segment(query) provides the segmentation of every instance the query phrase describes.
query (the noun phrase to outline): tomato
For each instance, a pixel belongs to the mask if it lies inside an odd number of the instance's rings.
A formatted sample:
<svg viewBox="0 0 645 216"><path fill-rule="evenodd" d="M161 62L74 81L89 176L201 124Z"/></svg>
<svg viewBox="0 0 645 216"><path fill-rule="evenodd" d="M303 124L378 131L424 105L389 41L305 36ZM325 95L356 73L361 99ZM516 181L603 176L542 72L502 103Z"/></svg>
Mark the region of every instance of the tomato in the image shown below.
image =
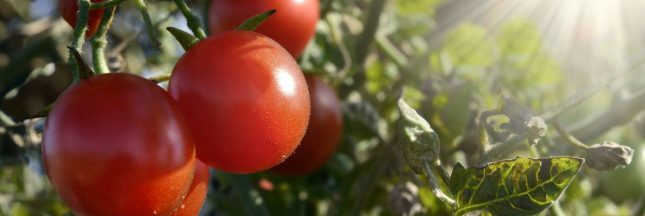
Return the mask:
<svg viewBox="0 0 645 216"><path fill-rule="evenodd" d="M209 25L211 33L215 34L231 30L242 23L249 18L260 13L273 9L278 11L257 28L256 32L263 34L275 40L288 50L294 57L298 57L302 52L315 33L316 25L319 19L319 0L217 0L213 0L210 7L209 18Z"/></svg>
<svg viewBox="0 0 645 216"><path fill-rule="evenodd" d="M279 173L289 175L307 174L320 168L331 156L335 151L338 146L341 136L343 122L342 121L342 113L340 108L340 104L333 89L318 78L308 75L306 78L309 89L311 104L311 113L308 128L304 137L300 145L296 150L294 154L289 157L281 164L272 169Z"/></svg>
<svg viewBox="0 0 645 216"><path fill-rule="evenodd" d="M54 188L75 213L81 215L162 215L174 212L189 189L195 169L195 146L187 126L173 100L164 90L151 81L134 75L122 73L114 73L100 75L81 81L67 90L59 97L46 122L42 147L42 158L46 172Z"/></svg>
<svg viewBox="0 0 645 216"><path fill-rule="evenodd" d="M198 160L197 159L195 174L192 181L189 191L186 196L181 205L173 215L176 216L194 216L198 215L205 200L208 189L209 178L210 176L209 169L207 165Z"/></svg>
<svg viewBox="0 0 645 216"><path fill-rule="evenodd" d="M78 4L78 0L58 0L59 11L64 20L73 27L75 27L77 20L79 7ZM98 9L90 10L88 20L88 28L86 32L86 37L91 37L95 34L98 29L100 22L102 15L103 17L104 9ZM91 0L91 2L101 2L105 0Z"/></svg>
<svg viewBox="0 0 645 216"><path fill-rule="evenodd" d="M298 65L285 49L269 38L255 32L239 31L232 31L209 37L190 48L177 62L170 78L168 90L170 94L178 103L179 107L186 118L196 143L197 157L205 163L223 171L235 173L251 173L266 170L281 162L295 150L304 135L309 120L310 104L307 84Z"/></svg>

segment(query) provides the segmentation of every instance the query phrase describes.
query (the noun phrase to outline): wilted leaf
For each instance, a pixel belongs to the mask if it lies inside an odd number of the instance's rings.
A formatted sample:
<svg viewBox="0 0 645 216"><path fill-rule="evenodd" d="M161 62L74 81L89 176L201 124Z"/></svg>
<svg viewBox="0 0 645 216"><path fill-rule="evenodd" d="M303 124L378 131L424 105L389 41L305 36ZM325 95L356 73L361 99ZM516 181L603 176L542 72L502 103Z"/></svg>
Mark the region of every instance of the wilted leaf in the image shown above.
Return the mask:
<svg viewBox="0 0 645 216"><path fill-rule="evenodd" d="M584 160L580 158L570 157L556 157L535 159L519 157L511 160L504 160L490 163L483 166L464 169L459 163L453 170L449 186L457 202L457 208L456 215L462 215L470 211L486 209L494 215L533 215L539 213L551 205L567 187L571 181L578 173Z"/></svg>
<svg viewBox="0 0 645 216"><path fill-rule="evenodd" d="M403 146L403 154L411 168L417 173L420 174L424 174L424 163L435 164L439 164L439 159L438 155L439 149L439 138L437 134L430 126L428 122L406 103L403 100L399 100L399 110L400 114L399 125L399 130L400 134L399 138L400 142Z"/></svg>

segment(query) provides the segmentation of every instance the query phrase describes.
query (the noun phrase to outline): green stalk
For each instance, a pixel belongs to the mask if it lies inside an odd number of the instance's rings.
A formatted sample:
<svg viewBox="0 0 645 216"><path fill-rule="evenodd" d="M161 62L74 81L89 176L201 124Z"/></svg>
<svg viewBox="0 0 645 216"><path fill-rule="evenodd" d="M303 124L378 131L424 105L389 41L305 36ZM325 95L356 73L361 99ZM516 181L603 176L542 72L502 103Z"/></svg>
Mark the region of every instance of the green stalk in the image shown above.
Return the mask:
<svg viewBox="0 0 645 216"><path fill-rule="evenodd" d="M81 49L85 41L85 35L87 30L90 5L91 5L90 0L79 0L79 8L76 25L74 32L74 37L70 46L73 49L81 53ZM69 61L71 65L72 69L72 74L73 82L79 81L79 68L78 63L75 59L70 53Z"/></svg>
<svg viewBox="0 0 645 216"><path fill-rule="evenodd" d="M134 2L143 17L147 32L149 37L155 46L159 46L160 44L155 31L155 26L152 21L150 14L148 13L146 5L144 0L135 0Z"/></svg>
<svg viewBox="0 0 645 216"><path fill-rule="evenodd" d="M98 9L110 7L113 7L117 6L121 3L125 1L126 0L110 0L112 1L95 2L91 3L90 8L91 9Z"/></svg>
<svg viewBox="0 0 645 216"><path fill-rule="evenodd" d="M117 8L113 6L105 9L108 10L104 13L102 18L98 29L95 35L92 40L93 62L94 69L97 74L107 73L110 72L106 62L105 53L105 48L108 44L106 37L108 31L112 23L113 17L116 9Z"/></svg>
<svg viewBox="0 0 645 216"><path fill-rule="evenodd" d="M204 31L201 27L200 21L198 17L193 14L187 4L182 0L174 0L175 3L182 13L186 19L187 20L187 24L188 26L196 37L201 40L202 39L206 38L206 35Z"/></svg>

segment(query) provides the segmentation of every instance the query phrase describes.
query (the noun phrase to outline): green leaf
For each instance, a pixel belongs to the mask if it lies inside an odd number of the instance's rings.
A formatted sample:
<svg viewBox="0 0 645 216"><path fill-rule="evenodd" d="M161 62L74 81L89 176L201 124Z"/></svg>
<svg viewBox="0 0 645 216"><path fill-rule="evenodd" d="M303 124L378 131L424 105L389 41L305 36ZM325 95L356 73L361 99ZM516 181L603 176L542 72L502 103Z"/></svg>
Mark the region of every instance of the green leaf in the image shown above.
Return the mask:
<svg viewBox="0 0 645 216"><path fill-rule="evenodd" d="M439 138L437 134L430 126L428 122L406 103L402 100L399 100L398 104L400 113L399 126L399 140L403 147L403 153L406 160L413 170L418 174L424 174L424 163L429 163L435 165L440 164L438 155L439 149Z"/></svg>
<svg viewBox="0 0 645 216"><path fill-rule="evenodd" d="M482 166L465 169L459 164L454 169L450 180L449 187L457 202L457 210L455 215L462 215L471 211L485 209L493 215L531 215L538 214L552 204L568 186L572 179L576 176L584 162L583 158L569 157L554 157L537 159L518 157L511 160L496 161Z"/></svg>

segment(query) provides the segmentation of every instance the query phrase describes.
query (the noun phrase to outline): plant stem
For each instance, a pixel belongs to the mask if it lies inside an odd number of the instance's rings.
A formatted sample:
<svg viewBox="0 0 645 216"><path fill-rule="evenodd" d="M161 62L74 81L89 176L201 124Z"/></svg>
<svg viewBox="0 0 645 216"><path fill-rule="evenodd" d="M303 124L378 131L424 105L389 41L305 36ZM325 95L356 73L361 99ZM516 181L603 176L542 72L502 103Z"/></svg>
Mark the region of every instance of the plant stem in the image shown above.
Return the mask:
<svg viewBox="0 0 645 216"><path fill-rule="evenodd" d="M167 73L169 74L164 74L156 76L155 76L148 78L150 80L156 83L159 83L170 80L171 74Z"/></svg>
<svg viewBox="0 0 645 216"><path fill-rule="evenodd" d="M98 30L92 40L93 61L94 71L98 74L106 73L110 72L106 62L105 53L105 48L108 44L106 37L108 31L112 23L112 20L116 9L115 5L106 9L108 10L103 14Z"/></svg>
<svg viewBox="0 0 645 216"><path fill-rule="evenodd" d="M556 200L549 209L550 213L555 216L565 216L565 215L560 205L559 201Z"/></svg>
<svg viewBox="0 0 645 216"><path fill-rule="evenodd" d="M455 200L445 194L442 189L442 185L448 185L444 176L445 174L441 172L441 167L434 166L427 162L424 162L424 170L426 173L430 187L434 195L441 201L449 206L454 210L456 209L456 205ZM437 175L442 176L439 178L437 178Z"/></svg>
<svg viewBox="0 0 645 216"><path fill-rule="evenodd" d="M80 52L83 45L85 41L85 36L87 29L89 13L90 4L90 0L79 0L79 8L77 21L75 25L74 37L70 46L76 51ZM72 74L73 82L79 81L79 67L76 61L70 53L69 61L71 65L72 69Z"/></svg>
<svg viewBox="0 0 645 216"><path fill-rule="evenodd" d="M553 120L551 124L556 130L561 137L568 143L575 147L585 149L589 148L588 147L587 145L583 143L575 137L567 132L561 125L557 120Z"/></svg>
<svg viewBox="0 0 645 216"><path fill-rule="evenodd" d="M125 1L126 0L109 0L111 1L95 2L91 3L90 8L91 9L98 9L103 8L112 7L116 6Z"/></svg>
<svg viewBox="0 0 645 216"><path fill-rule="evenodd" d="M175 3L182 13L186 19L187 20L187 24L188 26L196 37L201 40L205 38L206 36L204 31L201 27L200 21L198 17L193 14L188 6L184 1L185 0L174 0Z"/></svg>
<svg viewBox="0 0 645 216"><path fill-rule="evenodd" d="M136 0L134 1L142 16L143 17L146 28L148 35L155 46L160 46L160 43L157 37L155 29L156 29L155 26L152 21L150 14L148 13L146 5L144 0Z"/></svg>
<svg viewBox="0 0 645 216"><path fill-rule="evenodd" d="M588 119L580 125L571 130L571 134L575 135L579 139L584 142L588 141L603 134L616 126L626 124L643 111L645 111L645 95L645 91L641 91L633 94L626 98L618 100L610 108L600 115L592 117Z"/></svg>
<svg viewBox="0 0 645 216"><path fill-rule="evenodd" d="M405 67L408 63L407 58L404 54L400 52L396 46L386 37L388 36L378 34L376 37L376 43L379 49L382 51L395 62L397 66L401 67Z"/></svg>

